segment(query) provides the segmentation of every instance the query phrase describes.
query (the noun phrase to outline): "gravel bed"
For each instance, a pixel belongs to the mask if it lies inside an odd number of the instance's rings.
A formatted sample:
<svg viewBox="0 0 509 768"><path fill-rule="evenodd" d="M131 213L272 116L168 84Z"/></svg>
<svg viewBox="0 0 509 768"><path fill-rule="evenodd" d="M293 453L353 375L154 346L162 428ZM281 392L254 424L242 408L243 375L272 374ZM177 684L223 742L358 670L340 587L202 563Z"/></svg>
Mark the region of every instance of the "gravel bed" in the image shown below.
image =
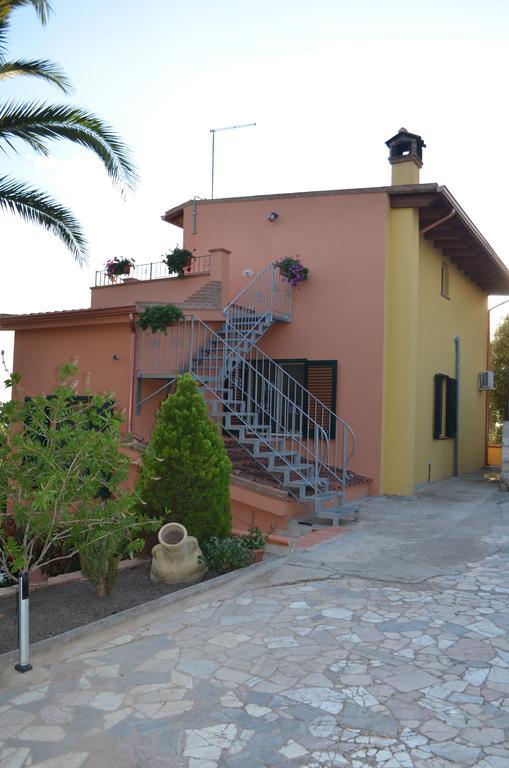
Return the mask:
<svg viewBox="0 0 509 768"><path fill-rule="evenodd" d="M36 642L114 614L187 587L187 584L153 584L149 579L151 560L146 561L138 566L120 571L111 595L103 598L97 597L91 584L87 581L77 581L56 585L39 587L30 592L30 642ZM16 595L0 597L0 653L15 649L17 645L17 614ZM213 578L212 574L207 574L205 580Z"/></svg>

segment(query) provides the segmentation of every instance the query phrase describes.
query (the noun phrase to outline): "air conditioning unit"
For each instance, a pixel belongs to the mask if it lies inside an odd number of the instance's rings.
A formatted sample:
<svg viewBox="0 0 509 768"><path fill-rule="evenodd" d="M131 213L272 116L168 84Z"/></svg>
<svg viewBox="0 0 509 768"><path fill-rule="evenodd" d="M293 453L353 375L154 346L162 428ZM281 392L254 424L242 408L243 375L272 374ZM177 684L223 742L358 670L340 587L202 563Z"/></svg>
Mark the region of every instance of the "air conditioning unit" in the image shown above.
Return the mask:
<svg viewBox="0 0 509 768"><path fill-rule="evenodd" d="M494 373L491 371L484 371L479 373L479 390L483 391L484 390L495 390L494 381Z"/></svg>

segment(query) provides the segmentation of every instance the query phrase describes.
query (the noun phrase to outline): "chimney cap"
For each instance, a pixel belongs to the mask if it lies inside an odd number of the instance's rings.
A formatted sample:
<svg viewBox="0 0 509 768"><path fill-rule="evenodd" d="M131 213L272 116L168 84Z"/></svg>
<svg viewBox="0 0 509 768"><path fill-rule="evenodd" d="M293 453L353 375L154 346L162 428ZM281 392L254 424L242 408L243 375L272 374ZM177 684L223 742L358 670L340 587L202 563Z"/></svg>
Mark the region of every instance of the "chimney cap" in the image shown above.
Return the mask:
<svg viewBox="0 0 509 768"><path fill-rule="evenodd" d="M412 160L417 163L421 168L422 164L422 150L426 145L420 135L409 132L406 128L402 127L399 132L385 142L390 150L389 160L390 164Z"/></svg>

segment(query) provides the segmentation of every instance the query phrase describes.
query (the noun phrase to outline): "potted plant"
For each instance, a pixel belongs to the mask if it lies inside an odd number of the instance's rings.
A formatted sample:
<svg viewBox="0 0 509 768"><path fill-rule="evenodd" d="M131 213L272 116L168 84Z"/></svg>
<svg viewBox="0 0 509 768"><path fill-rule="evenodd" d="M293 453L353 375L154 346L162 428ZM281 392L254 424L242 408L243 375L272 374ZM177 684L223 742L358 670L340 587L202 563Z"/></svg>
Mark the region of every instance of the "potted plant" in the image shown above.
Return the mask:
<svg viewBox="0 0 509 768"><path fill-rule="evenodd" d="M242 537L246 547L251 553L251 562L254 563L262 561L267 542L268 535L263 533L257 526L250 529L249 534Z"/></svg>
<svg viewBox="0 0 509 768"><path fill-rule="evenodd" d="M113 282L115 282L118 276L129 275L131 270L135 265L135 261L132 259L116 257L106 262L105 268L108 278Z"/></svg>
<svg viewBox="0 0 509 768"><path fill-rule="evenodd" d="M278 267L283 278L287 280L290 285L294 286L298 286L308 278L309 273L309 269L302 265L298 256L294 258L287 256L275 262L275 266Z"/></svg>
<svg viewBox="0 0 509 768"><path fill-rule="evenodd" d="M162 261L167 265L169 274L173 274L176 273L179 278L183 278L186 272L191 272L191 264L194 257L193 256L192 252L187 249L176 246L173 250L164 255Z"/></svg>
<svg viewBox="0 0 509 768"><path fill-rule="evenodd" d="M167 327L175 324L183 318L183 311L174 304L168 304L164 305L151 305L146 307L140 314L138 321L138 326L144 330L150 329L154 333L160 331L166 333Z"/></svg>

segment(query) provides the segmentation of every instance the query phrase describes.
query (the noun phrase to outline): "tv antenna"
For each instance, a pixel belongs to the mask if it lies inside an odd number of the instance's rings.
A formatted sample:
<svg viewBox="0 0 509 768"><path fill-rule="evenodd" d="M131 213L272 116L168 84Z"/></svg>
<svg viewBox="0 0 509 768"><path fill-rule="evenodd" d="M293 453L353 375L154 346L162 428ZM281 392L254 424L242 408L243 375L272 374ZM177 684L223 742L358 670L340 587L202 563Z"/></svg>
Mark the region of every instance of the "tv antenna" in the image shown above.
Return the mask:
<svg viewBox="0 0 509 768"><path fill-rule="evenodd" d="M215 133L221 131L225 131L244 128L256 126L256 123L252 123L239 125L234 125L225 127L210 129L210 133L212 134L212 149L211 172L211 199L214 199L214 181L215 159Z"/></svg>

